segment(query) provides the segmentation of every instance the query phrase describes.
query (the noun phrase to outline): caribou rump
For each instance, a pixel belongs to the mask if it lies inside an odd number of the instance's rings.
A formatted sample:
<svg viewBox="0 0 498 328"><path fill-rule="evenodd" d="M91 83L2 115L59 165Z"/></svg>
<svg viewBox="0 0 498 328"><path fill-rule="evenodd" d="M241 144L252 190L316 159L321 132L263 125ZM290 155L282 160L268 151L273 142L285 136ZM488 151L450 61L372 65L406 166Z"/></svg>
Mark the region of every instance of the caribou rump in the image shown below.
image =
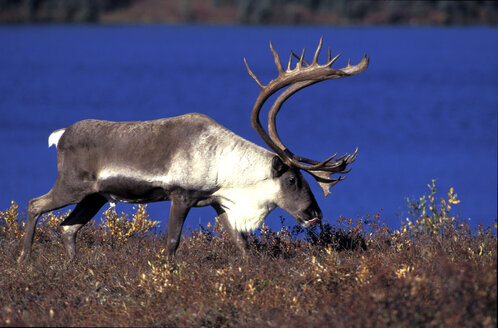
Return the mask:
<svg viewBox="0 0 498 328"><path fill-rule="evenodd" d="M322 213L301 171L305 171L315 178L327 198L330 188L344 177L332 178L332 174L350 172L345 168L356 159L357 151L338 157L332 156L322 161L316 161L293 154L282 142L276 130L276 116L284 101L297 91L320 81L350 76L363 72L370 62L366 56L357 64L338 69L330 68L339 56L331 58L329 49L327 64L320 65L317 61L322 45L322 37L310 64L304 58L304 49L300 57L291 52L287 69L283 69L280 59L270 41L270 46L278 71L278 77L263 86L244 60L248 72L261 89L252 111L251 125L274 153L240 137L205 115L194 113L181 116L150 121L130 122L114 122L98 120L84 120L52 133L49 138L49 145L56 145L58 176L52 189L47 194L29 200L26 230L19 262L29 260L37 221L41 214L73 204L77 206L62 223L62 239L69 258L74 258L76 251L76 232L85 224L108 202L143 203L170 200L171 206L168 226L167 247L168 256L173 256L178 248L183 224L191 207L212 206L226 229L243 252L247 247L247 233L262 224L269 213L278 206L294 217L301 226L308 227L321 222ZM260 123L259 114L264 103L272 94L286 87L270 108L268 116L268 134ZM298 58L295 68L291 68L293 56Z"/></svg>

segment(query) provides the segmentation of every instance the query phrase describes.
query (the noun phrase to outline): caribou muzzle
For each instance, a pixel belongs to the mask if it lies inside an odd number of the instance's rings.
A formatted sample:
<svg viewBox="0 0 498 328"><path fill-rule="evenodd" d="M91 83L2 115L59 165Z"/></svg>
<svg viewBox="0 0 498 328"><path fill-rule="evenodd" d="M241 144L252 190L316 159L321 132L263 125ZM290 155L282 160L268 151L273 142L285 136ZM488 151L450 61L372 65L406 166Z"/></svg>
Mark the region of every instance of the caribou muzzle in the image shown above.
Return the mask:
<svg viewBox="0 0 498 328"><path fill-rule="evenodd" d="M323 216L321 210L316 206L310 206L309 208L304 211L299 215L295 217L298 224L304 228L308 228L314 225L316 225L320 224Z"/></svg>

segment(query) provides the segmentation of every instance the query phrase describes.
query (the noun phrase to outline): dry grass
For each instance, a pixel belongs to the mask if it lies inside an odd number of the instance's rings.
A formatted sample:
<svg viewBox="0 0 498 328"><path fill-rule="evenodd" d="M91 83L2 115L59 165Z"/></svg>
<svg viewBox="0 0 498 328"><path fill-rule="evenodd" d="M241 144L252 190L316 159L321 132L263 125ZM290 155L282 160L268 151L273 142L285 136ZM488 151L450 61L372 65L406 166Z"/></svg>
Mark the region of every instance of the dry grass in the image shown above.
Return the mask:
<svg viewBox="0 0 498 328"><path fill-rule="evenodd" d="M79 233L79 256L72 262L67 262L54 222L62 218L51 213L40 224L42 233L34 245L32 263L18 266L16 259L20 250L19 240L22 230L15 203L8 209L0 213L0 325L15 326L168 326L303 327L307 326L372 327L396 326L497 327L497 283L496 224L492 229L471 231L464 222L450 215L451 206L459 202L451 189L446 200L436 202L434 184L429 194L409 203L412 218L395 232L383 225L379 215L354 220L341 218L337 223L308 231L283 225L281 231L273 231L266 227L250 238L251 250L244 259L217 222L186 234L180 246L175 264L167 261L164 255L165 236L156 232L139 229L130 234L130 226L150 228L145 210L140 208L128 220L133 221L110 233L111 226L91 224Z"/></svg>

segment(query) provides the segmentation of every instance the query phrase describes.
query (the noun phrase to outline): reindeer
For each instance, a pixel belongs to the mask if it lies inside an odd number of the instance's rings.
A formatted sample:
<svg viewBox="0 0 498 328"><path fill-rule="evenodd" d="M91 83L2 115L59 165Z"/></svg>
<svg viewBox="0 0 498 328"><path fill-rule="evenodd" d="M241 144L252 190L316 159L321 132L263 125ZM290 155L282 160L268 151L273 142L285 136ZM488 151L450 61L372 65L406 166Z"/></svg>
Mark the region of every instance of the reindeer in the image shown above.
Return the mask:
<svg viewBox="0 0 498 328"><path fill-rule="evenodd" d="M317 181L327 198L331 187L344 178L333 178L332 174L345 174L351 170L345 168L356 159L358 151L338 157L334 155L320 162L296 155L285 146L277 134L276 116L285 100L301 89L321 81L351 76L362 72L367 68L369 61L365 54L358 64L336 69L330 68L340 55L331 58L329 48L327 64L321 65L317 62L322 46L322 36L310 65L304 58L304 48L300 57L291 52L286 71L282 66L279 56L270 41L270 47L279 75L265 86L261 83L244 60L248 72L261 89L252 110L251 125L274 153L240 137L205 115L195 113L151 121L129 122L114 122L99 120L84 120L52 133L49 138L49 146L56 145L58 176L52 189L47 194L29 200L26 231L19 262L26 262L30 257L35 228L41 214L73 204L77 206L61 224L63 244L70 259L74 258L76 253L75 234L108 202L144 203L170 200L171 204L167 240L167 255L173 257L178 247L184 222L191 207L212 206L226 229L243 253L247 247L247 233L261 225L269 213L278 206L293 216L300 225L306 228L321 222L322 213L301 171L307 172ZM260 123L259 114L265 101L276 92L287 87L271 106L268 116L268 134ZM293 56L299 58L295 68L291 69Z"/></svg>

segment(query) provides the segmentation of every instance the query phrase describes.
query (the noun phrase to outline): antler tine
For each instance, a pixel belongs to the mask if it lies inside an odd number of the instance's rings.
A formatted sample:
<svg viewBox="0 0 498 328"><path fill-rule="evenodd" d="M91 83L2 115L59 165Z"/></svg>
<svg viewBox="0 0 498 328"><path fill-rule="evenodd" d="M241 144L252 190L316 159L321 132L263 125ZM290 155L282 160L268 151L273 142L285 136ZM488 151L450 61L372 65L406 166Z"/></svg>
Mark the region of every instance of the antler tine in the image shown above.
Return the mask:
<svg viewBox="0 0 498 328"><path fill-rule="evenodd" d="M303 48L302 53L299 59L299 61L296 67L299 69L300 67L301 69L304 60L305 50L305 48Z"/></svg>
<svg viewBox="0 0 498 328"><path fill-rule="evenodd" d="M296 54L295 53L291 51L292 54L296 59L301 60L301 57ZM303 58L303 62L306 66L306 67L311 65Z"/></svg>
<svg viewBox="0 0 498 328"><path fill-rule="evenodd" d="M331 60L331 50L329 47L328 52L328 60L326 64L322 66L329 67L343 54L341 53L340 53L333 58ZM301 57L291 51L292 55L296 58L300 60L301 60ZM306 65L306 66L310 66L310 65L304 58L303 61ZM311 66L312 65L315 63L317 64L318 57L315 62L315 57L312 62Z"/></svg>
<svg viewBox="0 0 498 328"><path fill-rule="evenodd" d="M314 165L310 165L305 169L308 171L325 171L333 173L339 173L343 170L338 170L339 168L343 166L346 162L343 158L347 155L343 155L332 162L330 162L333 158L333 157L318 163Z"/></svg>
<svg viewBox="0 0 498 328"><path fill-rule="evenodd" d="M347 164L351 164L352 163L356 160L358 153L358 147L356 147L355 152L354 150L353 154L349 155L347 160Z"/></svg>
<svg viewBox="0 0 498 328"><path fill-rule="evenodd" d="M318 172L308 172L307 170L307 173L314 177L317 181L323 183L328 183L326 184L332 183L334 184L340 181L345 179L345 176L340 176L336 178L327 178L326 175L330 174L327 172L322 171Z"/></svg>
<svg viewBox="0 0 498 328"><path fill-rule="evenodd" d="M275 50L271 41L270 42L270 47L272 54L273 54L275 63L279 72L279 76L284 74L284 71L278 54Z"/></svg>
<svg viewBox="0 0 498 328"><path fill-rule="evenodd" d="M326 160L321 162L303 157L295 155L294 154L294 158L300 162L308 164L310 164L309 168L318 169L323 169L325 168L323 167L317 166L325 161L325 165L326 164L331 160L337 156L336 152L333 156L329 157L329 161ZM347 154L345 154L335 159L333 163L331 163L325 167L326 168L336 168L341 165L336 163L341 162L347 155Z"/></svg>
<svg viewBox="0 0 498 328"><path fill-rule="evenodd" d="M244 62L249 74L256 82L261 89L265 88L264 87L263 85L252 71L249 66L245 58L244 57Z"/></svg>
<svg viewBox="0 0 498 328"><path fill-rule="evenodd" d="M356 159L358 152L358 147L356 147L356 148L352 155L354 158L355 159Z"/></svg>
<svg viewBox="0 0 498 328"><path fill-rule="evenodd" d="M341 68L341 72L342 71L347 74L352 75L358 74L364 71L368 66L369 62L369 58L364 54L362 59L359 63L355 65L351 65L349 60L347 67Z"/></svg>
<svg viewBox="0 0 498 328"><path fill-rule="evenodd" d="M315 165L319 163L319 162L314 160L299 156L295 155L294 154L294 158L300 162L303 163L309 164L311 165ZM329 158L333 159L336 155L337 157L337 153L336 153L329 157Z"/></svg>
<svg viewBox="0 0 498 328"><path fill-rule="evenodd" d="M328 163L337 155L335 154L318 163L313 165L305 166L304 170L305 169L307 171L312 171L321 169Z"/></svg>
<svg viewBox="0 0 498 328"><path fill-rule="evenodd" d="M343 54L341 53L340 53L337 55L332 59L330 59L330 48L329 50L329 60L325 66L331 67L331 65Z"/></svg>
<svg viewBox="0 0 498 328"><path fill-rule="evenodd" d="M341 176L337 178L330 178L328 172L320 171L316 172L308 172L317 182L321 188L323 192L325 198L331 193L329 189L339 182L345 179L345 176Z"/></svg>
<svg viewBox="0 0 498 328"><path fill-rule="evenodd" d="M351 154L345 154L338 158L332 163L329 163L332 165L325 165L320 169L327 171L335 173L348 173L349 171L350 170L345 170L337 171L337 169L344 166L344 167L352 163L356 160L358 152L358 147L356 147L355 151Z"/></svg>
<svg viewBox="0 0 498 328"><path fill-rule="evenodd" d="M351 154L346 154L344 161L346 164L350 164L350 163L354 162L357 157L358 149L358 147L356 147L355 151Z"/></svg>
<svg viewBox="0 0 498 328"><path fill-rule="evenodd" d="M293 53L291 50L288 63L287 67L287 71L290 71L291 69L292 61Z"/></svg>
<svg viewBox="0 0 498 328"><path fill-rule="evenodd" d="M344 174L348 173L352 170L351 169L350 167L349 169L338 172L336 173Z"/></svg>
<svg viewBox="0 0 498 328"><path fill-rule="evenodd" d="M317 61L323 44L323 35L320 39L319 44L316 50L313 58L312 65L317 65Z"/></svg>

